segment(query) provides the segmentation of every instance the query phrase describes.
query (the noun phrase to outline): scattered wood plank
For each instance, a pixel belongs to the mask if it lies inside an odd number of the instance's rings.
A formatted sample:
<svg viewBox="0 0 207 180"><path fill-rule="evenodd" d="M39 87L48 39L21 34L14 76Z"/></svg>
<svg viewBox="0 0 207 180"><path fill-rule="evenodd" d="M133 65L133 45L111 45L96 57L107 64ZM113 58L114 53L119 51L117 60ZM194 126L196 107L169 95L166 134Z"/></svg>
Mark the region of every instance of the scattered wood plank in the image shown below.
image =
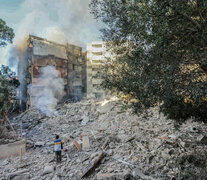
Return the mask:
<svg viewBox="0 0 207 180"><path fill-rule="evenodd" d="M74 145L75 145L79 152L81 152L82 151L80 146L76 140L73 140Z"/></svg>
<svg viewBox="0 0 207 180"><path fill-rule="evenodd" d="M89 164L84 171L81 176L81 178L83 178L90 175L95 169L102 159L105 157L106 153L105 152L101 152L99 156L92 162L94 163Z"/></svg>
<svg viewBox="0 0 207 180"><path fill-rule="evenodd" d="M6 119L11 129L17 134L17 133L14 129L7 116Z"/></svg>

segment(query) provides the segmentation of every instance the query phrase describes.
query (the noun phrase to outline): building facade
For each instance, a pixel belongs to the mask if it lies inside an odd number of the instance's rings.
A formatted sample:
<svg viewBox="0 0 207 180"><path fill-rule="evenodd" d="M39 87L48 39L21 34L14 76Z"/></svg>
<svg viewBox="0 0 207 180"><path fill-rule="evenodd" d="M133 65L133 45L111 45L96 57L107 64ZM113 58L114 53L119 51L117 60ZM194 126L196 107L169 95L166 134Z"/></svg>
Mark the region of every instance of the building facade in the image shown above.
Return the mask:
<svg viewBox="0 0 207 180"><path fill-rule="evenodd" d="M96 42L88 43L86 48L86 52L83 53L81 47L70 44L59 44L55 42L49 41L45 39L30 35L27 41L27 47L23 53L22 51L18 67L18 73L19 79L21 83L20 88L20 95L21 103L26 109L26 105L32 106L35 93L29 94L28 91L28 85L38 84L38 79L40 75L40 68L49 65L54 66L59 72L60 76L64 81L64 88L65 94L64 98L75 100L78 100L84 97L91 98L105 98L108 92L102 88L101 85L102 80L101 76L102 70L102 65L110 55L106 50L106 46L104 42ZM41 89L41 87L35 86L35 88Z"/></svg>
<svg viewBox="0 0 207 180"><path fill-rule="evenodd" d="M64 45L53 42L34 36L29 36L27 41L28 45L26 50L22 54L21 60L19 62L18 69L18 73L21 84L20 87L20 98L24 107L27 104L32 105L32 101L33 97L30 97L27 91L28 85L37 83L39 75L39 69L48 65L54 66L59 72L60 76L64 81L65 98L77 99L81 99L86 93L86 65L85 56L83 56L81 47L69 44Z"/></svg>
<svg viewBox="0 0 207 180"><path fill-rule="evenodd" d="M101 76L102 71L102 67L103 63L105 63L107 59L110 55L106 48L106 44L103 42L97 42L99 41L96 42L88 43L86 48L87 52L87 56L86 57L87 61L86 61L87 87L87 98L105 98L108 92L101 87L102 80Z"/></svg>

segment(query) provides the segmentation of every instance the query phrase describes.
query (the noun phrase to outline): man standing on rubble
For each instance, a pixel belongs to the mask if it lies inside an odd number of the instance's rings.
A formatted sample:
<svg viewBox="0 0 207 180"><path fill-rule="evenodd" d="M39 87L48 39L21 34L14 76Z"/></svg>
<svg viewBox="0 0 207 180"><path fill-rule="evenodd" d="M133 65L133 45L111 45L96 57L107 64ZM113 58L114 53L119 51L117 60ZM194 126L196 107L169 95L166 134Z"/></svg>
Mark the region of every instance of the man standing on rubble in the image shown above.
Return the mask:
<svg viewBox="0 0 207 180"><path fill-rule="evenodd" d="M61 157L61 151L63 148L63 143L61 139L60 140L59 135L56 135L56 137L54 141L54 149L56 157L56 161L57 163L61 162L62 158Z"/></svg>

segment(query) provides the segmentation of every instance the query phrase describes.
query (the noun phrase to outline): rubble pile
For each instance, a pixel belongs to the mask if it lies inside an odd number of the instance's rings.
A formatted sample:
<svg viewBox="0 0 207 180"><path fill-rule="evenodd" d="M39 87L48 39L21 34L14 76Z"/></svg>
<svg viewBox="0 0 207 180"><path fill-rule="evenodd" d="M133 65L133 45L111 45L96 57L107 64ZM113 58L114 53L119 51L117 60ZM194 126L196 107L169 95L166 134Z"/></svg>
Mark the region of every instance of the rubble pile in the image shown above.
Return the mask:
<svg viewBox="0 0 207 180"><path fill-rule="evenodd" d="M0 145L5 144L11 143L17 141L21 139L21 138L16 135L16 132L11 131L7 130L9 129L3 126L0 126ZM10 127L9 128L10 130Z"/></svg>
<svg viewBox="0 0 207 180"><path fill-rule="evenodd" d="M135 179L161 179L165 180L174 179L205 179L207 172L207 125L190 120L183 124L176 123L172 120L167 120L163 115L158 113L157 109L151 109L149 118L135 115L129 110L124 109L120 100L113 98L107 101L83 100L76 103L69 103L59 106L55 115L51 117L44 116L33 110L29 110L11 121L20 128L24 137L27 142L27 147L28 151L21 162L19 157L0 160L0 179L26 180L27 179L37 180L80 179L108 180ZM64 149L62 155L62 164L56 164L53 149L53 140L56 134L59 134L64 142Z"/></svg>

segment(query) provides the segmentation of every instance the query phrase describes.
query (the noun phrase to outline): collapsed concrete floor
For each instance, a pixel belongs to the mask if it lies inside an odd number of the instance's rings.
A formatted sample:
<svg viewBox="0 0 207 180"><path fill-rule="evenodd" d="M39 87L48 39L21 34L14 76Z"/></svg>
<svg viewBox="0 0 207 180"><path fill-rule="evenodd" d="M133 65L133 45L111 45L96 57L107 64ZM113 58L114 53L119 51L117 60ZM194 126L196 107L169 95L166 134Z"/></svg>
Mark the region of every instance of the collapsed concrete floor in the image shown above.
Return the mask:
<svg viewBox="0 0 207 180"><path fill-rule="evenodd" d="M189 120L184 124L180 125L171 120L167 120L163 115L158 113L156 109L152 109L150 117L133 115L131 111L124 108L122 102L115 98L108 101L83 100L76 103L67 103L58 107L56 115L52 117L47 117L33 110L29 110L11 120L13 124L23 134L27 144L27 152L20 162L20 157L8 158L4 160L0 160L0 180L6 179L21 180L25 180L29 179L36 180L77 180L81 179L100 180L104 180L143 179L147 180L158 179L164 180L175 179L191 179L202 180L206 179L207 171L207 125ZM64 142L63 158L61 164L56 164L54 157L53 146L53 140L56 134L60 134ZM84 175L88 167L95 162L102 152L107 153L101 160L98 166L88 174ZM79 151L74 144L74 138L80 145L83 151ZM83 137L89 137L89 145L88 139Z"/></svg>

